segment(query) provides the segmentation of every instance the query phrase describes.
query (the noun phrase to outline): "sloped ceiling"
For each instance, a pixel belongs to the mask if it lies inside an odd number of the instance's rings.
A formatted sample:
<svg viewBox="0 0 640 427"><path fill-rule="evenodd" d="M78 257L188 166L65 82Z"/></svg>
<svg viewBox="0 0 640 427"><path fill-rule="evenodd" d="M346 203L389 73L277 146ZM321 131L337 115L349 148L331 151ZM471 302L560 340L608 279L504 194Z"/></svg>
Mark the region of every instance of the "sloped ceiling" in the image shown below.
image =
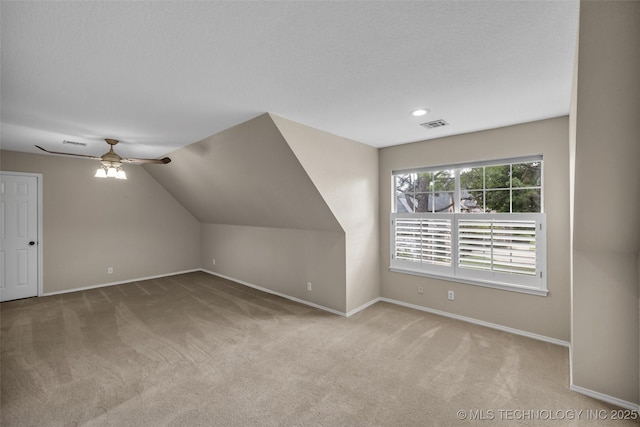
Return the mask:
<svg viewBox="0 0 640 427"><path fill-rule="evenodd" d="M345 231L350 232L363 226L377 224L374 220L375 212L378 208L378 149L285 119L273 114L269 114L300 163Z"/></svg>
<svg viewBox="0 0 640 427"><path fill-rule="evenodd" d="M144 165L145 169L202 223L208 223L296 229L331 231L343 231L340 225L268 114L264 114L253 119L171 153L172 162L167 165Z"/></svg>

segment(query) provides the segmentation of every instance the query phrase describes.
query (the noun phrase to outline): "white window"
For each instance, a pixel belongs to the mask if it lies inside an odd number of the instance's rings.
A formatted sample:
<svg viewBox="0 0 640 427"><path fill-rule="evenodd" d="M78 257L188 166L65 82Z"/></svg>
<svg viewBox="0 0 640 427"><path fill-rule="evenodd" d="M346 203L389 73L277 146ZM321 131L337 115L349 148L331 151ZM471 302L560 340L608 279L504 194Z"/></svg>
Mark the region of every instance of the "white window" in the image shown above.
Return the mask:
<svg viewBox="0 0 640 427"><path fill-rule="evenodd" d="M546 241L545 216L543 212L542 156L399 171L393 171L394 193L394 207L391 216L391 270L541 295L546 295Z"/></svg>

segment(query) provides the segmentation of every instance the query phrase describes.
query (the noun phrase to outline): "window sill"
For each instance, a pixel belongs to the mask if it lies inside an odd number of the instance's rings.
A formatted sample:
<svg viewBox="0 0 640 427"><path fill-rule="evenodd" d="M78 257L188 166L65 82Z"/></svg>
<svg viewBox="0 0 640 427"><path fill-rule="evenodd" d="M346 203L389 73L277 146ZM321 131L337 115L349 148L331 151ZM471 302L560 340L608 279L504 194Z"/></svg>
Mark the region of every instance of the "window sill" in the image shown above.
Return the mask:
<svg viewBox="0 0 640 427"><path fill-rule="evenodd" d="M393 267L390 266L389 269L391 272L407 274L425 277L454 282L472 285L485 287L502 290L528 294L539 296L548 296L548 290L546 290L502 283L479 280L475 280L441 275L424 272L424 271Z"/></svg>

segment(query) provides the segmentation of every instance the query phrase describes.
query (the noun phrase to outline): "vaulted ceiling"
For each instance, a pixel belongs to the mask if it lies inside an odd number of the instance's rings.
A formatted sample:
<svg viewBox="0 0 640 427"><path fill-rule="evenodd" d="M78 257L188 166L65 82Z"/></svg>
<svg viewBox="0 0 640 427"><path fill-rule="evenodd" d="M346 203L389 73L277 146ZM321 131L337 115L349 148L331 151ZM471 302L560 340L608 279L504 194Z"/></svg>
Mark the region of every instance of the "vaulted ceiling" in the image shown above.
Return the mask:
<svg viewBox="0 0 640 427"><path fill-rule="evenodd" d="M579 1L435 1L229 2L0 2L1 45L1 148L35 153L34 143L55 150L95 155L106 151L102 138L120 139L119 151L123 156L156 157L203 139L266 112L360 142L379 147L498 127L568 114ZM449 126L426 130L420 123L443 118ZM423 106L431 111L424 117L412 117L409 112ZM87 147L62 146L63 139L88 143Z"/></svg>

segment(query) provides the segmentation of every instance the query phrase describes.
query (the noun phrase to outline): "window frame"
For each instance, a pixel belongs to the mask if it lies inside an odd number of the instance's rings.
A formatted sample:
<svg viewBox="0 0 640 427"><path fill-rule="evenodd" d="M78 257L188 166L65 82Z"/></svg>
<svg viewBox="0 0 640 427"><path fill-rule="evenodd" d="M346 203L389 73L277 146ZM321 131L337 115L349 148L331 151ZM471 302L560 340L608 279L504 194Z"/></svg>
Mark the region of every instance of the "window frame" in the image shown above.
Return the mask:
<svg viewBox="0 0 640 427"><path fill-rule="evenodd" d="M544 162L541 155L533 156L420 168L392 171L392 212L390 216L390 271L428 277L493 288L544 296L548 295L546 267L546 216L544 212ZM460 170L467 168L476 168L481 166L510 165L510 176L513 169L513 164L535 162L541 162L540 175L540 212L512 213L476 213L460 212ZM502 224L506 221L525 221L529 228L534 221L535 235L535 274L494 271L494 255L493 224L491 230L491 270L470 268L460 265L458 234L461 220L474 220L497 221ZM454 212L397 213L396 176L402 174L430 172L455 169ZM396 259L396 222L401 219L420 221L420 228L424 222L448 220L451 224L450 235L450 265L437 265L424 261L424 252L421 252L420 259ZM513 209L513 201L510 195L510 211ZM514 187L510 178L510 194ZM420 243L421 250L425 247Z"/></svg>

